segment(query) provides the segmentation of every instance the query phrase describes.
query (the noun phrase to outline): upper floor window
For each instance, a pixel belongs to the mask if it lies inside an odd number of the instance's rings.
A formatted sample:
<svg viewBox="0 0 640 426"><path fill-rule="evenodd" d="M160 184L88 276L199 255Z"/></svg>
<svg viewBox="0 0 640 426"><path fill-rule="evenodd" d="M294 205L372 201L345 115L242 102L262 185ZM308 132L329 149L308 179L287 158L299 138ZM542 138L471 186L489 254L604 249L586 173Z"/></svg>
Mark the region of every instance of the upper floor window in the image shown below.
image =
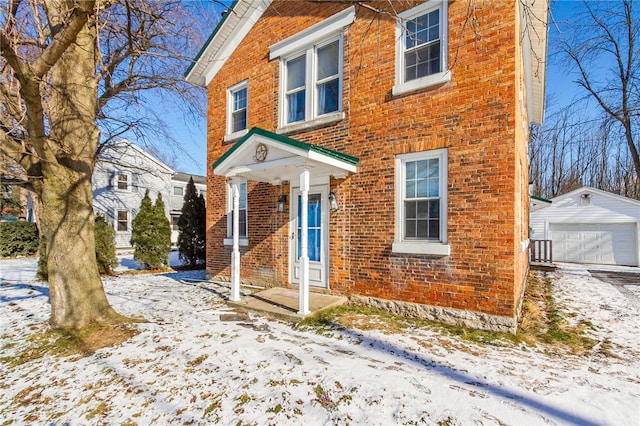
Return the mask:
<svg viewBox="0 0 640 426"><path fill-rule="evenodd" d="M176 196L183 196L184 194L183 187L179 186L174 186L173 190L173 194Z"/></svg>
<svg viewBox="0 0 640 426"><path fill-rule="evenodd" d="M114 172L112 179L112 186L116 189L120 191L130 191L132 184L132 177L131 173L127 172Z"/></svg>
<svg viewBox="0 0 640 426"><path fill-rule="evenodd" d="M396 69L396 84L393 89L393 94L396 95L450 81L450 74L447 69L447 1L439 0L433 0L399 14L397 22Z"/></svg>
<svg viewBox="0 0 640 426"><path fill-rule="evenodd" d="M228 89L227 114L227 138L231 139L239 137L245 134L248 128L248 81L244 81L236 85L235 85Z"/></svg>
<svg viewBox="0 0 640 426"><path fill-rule="evenodd" d="M285 61L284 71L286 84L284 96L284 125L298 122L311 120L330 113L341 111L342 107L342 41L341 37L320 45L309 46L302 54Z"/></svg>
<svg viewBox="0 0 640 426"><path fill-rule="evenodd" d="M446 243L447 221L447 153L446 149L400 155L396 159L396 236L392 251L403 253L430 254L449 255L449 247Z"/></svg>
<svg viewBox="0 0 640 426"><path fill-rule="evenodd" d="M350 7L270 47L270 59L281 58L280 77L280 126L286 127L301 123L335 121L343 118L342 110L343 106L343 29L355 20L355 7Z"/></svg>

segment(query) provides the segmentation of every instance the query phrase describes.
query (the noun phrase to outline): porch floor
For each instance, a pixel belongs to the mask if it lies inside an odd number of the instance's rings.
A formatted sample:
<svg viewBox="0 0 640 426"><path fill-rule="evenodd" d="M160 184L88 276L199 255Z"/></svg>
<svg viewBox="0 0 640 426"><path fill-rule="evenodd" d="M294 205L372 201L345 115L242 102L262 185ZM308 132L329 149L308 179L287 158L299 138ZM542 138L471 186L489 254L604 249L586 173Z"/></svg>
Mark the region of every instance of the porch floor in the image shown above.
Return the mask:
<svg viewBox="0 0 640 426"><path fill-rule="evenodd" d="M264 315L276 317L280 319L292 322L298 322L306 316L298 315L299 305L299 294L297 288L292 288L274 287L249 295L242 297L240 301L235 302L227 301L228 306L234 307L240 310L254 312ZM309 304L310 316L330 307L342 305L347 301L347 297L310 292L309 295Z"/></svg>

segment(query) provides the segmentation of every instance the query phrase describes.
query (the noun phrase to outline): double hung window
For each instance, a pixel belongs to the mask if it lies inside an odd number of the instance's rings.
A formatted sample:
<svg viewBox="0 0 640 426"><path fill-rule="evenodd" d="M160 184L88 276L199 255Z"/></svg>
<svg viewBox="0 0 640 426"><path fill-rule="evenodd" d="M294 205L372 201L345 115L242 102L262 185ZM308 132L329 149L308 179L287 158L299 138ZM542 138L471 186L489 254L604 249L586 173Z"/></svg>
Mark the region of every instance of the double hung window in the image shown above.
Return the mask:
<svg viewBox="0 0 640 426"><path fill-rule="evenodd" d="M341 111L342 105L342 39L340 37L328 42L307 47L303 53L285 60L284 71L286 85L284 95L284 125L311 120L332 113Z"/></svg>
<svg viewBox="0 0 640 426"><path fill-rule="evenodd" d="M400 14L397 23L396 69L396 85L393 89L393 94L400 94L410 91L450 81L450 74L447 69L447 1L433 0Z"/></svg>
<svg viewBox="0 0 640 426"><path fill-rule="evenodd" d="M227 137L231 139L239 137L245 134L248 128L248 81L244 81L236 85L235 85L228 89L227 112Z"/></svg>
<svg viewBox="0 0 640 426"><path fill-rule="evenodd" d="M344 28L355 21L355 7L351 6L332 16L288 38L270 46L270 59L280 58L280 99L279 126L283 128L290 126L297 128L299 124L308 125L326 124L343 119L343 36Z"/></svg>
<svg viewBox="0 0 640 426"><path fill-rule="evenodd" d="M120 171L114 173L112 184L115 189L119 191L130 191L132 182L132 175L128 172L124 172Z"/></svg>
<svg viewBox="0 0 640 426"><path fill-rule="evenodd" d="M247 240L248 219L247 212L247 183L245 182L238 183L239 197L239 237L241 245L247 245ZM231 182L227 184L227 237L224 241L224 244L230 245L234 242L232 240L233 236L233 195L232 184Z"/></svg>
<svg viewBox="0 0 640 426"><path fill-rule="evenodd" d="M117 213L117 219L116 230L119 232L127 232L129 229L128 215L128 211L126 210L118 210Z"/></svg>
<svg viewBox="0 0 640 426"><path fill-rule="evenodd" d="M447 153L446 149L401 155L396 158L396 236L392 251L397 252L424 254L436 254L445 255L449 254L449 248L446 244L447 218Z"/></svg>

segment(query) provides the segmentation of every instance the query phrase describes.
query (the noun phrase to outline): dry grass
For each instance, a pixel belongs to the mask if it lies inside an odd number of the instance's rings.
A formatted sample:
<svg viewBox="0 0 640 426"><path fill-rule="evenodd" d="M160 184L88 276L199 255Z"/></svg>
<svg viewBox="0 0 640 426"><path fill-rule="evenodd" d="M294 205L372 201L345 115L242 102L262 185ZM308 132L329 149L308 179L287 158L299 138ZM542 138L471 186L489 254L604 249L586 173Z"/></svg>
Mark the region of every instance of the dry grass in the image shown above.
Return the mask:
<svg viewBox="0 0 640 426"><path fill-rule="evenodd" d="M365 307L342 306L323 311L313 317L306 319L297 325L298 329L314 331L320 334L331 335L345 329L377 330L387 334L403 333L410 329L426 329L453 336L457 336L464 341L495 345L512 344L516 345L523 344L533 346L542 345L555 352L562 351L577 354L585 354L597 343L583 334L589 324L583 323L575 327L569 326L554 301L550 278L531 271L528 278L518 330L516 334L480 330L446 324L423 319L409 318ZM455 345L460 348L465 348L465 345Z"/></svg>
<svg viewBox="0 0 640 426"><path fill-rule="evenodd" d="M119 345L137 334L137 330L128 324L113 325L107 324L93 324L80 330L74 329L51 329L41 333L36 333L30 337L28 347L13 357L9 358L5 357L1 361L10 365L20 365L47 355L65 357L74 355L82 357L89 356L99 349Z"/></svg>

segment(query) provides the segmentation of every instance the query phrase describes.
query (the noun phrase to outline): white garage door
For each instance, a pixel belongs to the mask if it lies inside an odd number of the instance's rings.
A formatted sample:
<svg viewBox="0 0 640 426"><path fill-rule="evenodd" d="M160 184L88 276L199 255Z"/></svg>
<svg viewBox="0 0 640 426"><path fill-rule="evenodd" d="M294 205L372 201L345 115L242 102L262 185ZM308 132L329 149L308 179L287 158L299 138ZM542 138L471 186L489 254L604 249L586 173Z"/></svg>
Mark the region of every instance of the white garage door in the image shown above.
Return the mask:
<svg viewBox="0 0 640 426"><path fill-rule="evenodd" d="M560 261L582 263L609 264L637 266L636 224L550 224L549 228L553 251L553 260Z"/></svg>

